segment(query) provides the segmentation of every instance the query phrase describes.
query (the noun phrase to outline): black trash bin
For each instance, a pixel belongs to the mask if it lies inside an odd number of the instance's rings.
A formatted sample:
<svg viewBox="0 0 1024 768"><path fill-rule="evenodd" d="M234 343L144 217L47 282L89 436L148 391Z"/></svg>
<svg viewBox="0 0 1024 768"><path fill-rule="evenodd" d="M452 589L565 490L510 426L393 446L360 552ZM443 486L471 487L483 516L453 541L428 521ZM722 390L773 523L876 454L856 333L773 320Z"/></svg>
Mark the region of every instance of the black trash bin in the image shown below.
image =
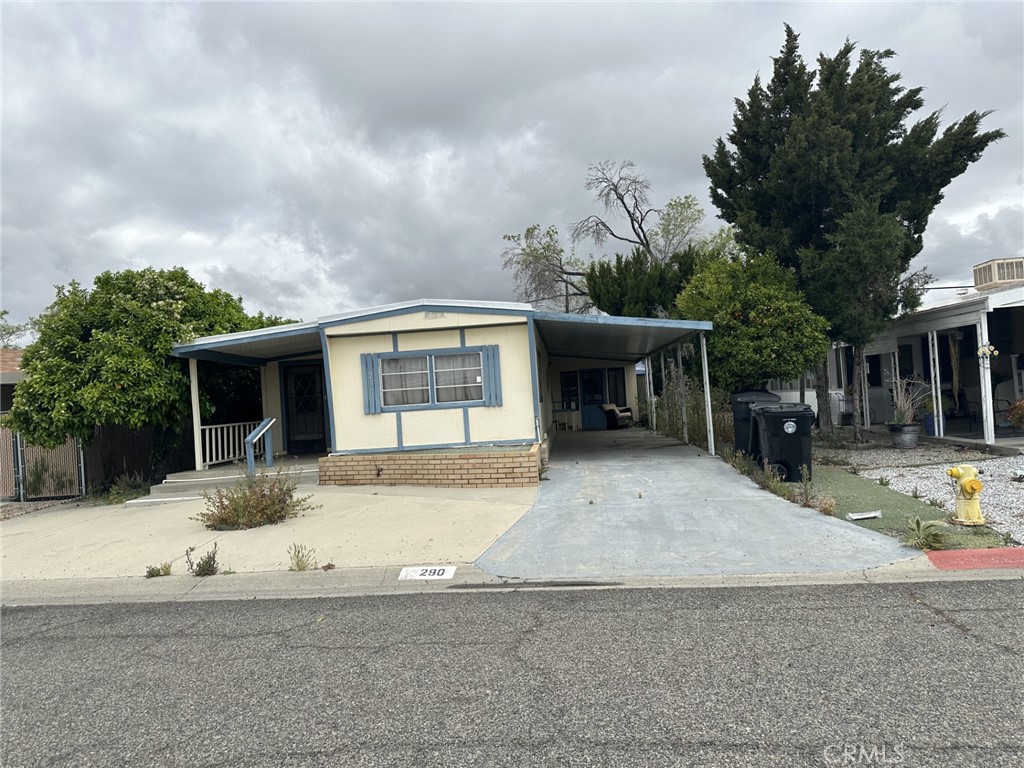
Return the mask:
<svg viewBox="0 0 1024 768"><path fill-rule="evenodd" d="M748 452L760 463L766 463L773 466L785 482L798 482L802 480L800 467L806 467L808 475L806 479L811 480L812 461L811 433L815 418L814 410L808 405L795 403L754 403L750 405L752 424Z"/></svg>
<svg viewBox="0 0 1024 768"><path fill-rule="evenodd" d="M782 399L779 395L764 390L733 393L731 397L734 426L734 451L747 451L750 443L751 419L750 406L756 402L766 402L777 403Z"/></svg>

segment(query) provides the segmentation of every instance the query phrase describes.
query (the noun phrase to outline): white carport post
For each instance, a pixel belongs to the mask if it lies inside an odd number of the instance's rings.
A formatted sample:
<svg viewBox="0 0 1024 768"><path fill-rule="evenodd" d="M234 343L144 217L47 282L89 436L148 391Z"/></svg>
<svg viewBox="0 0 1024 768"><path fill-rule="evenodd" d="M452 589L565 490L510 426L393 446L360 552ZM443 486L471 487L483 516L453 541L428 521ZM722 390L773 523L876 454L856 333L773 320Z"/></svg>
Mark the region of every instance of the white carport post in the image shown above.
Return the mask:
<svg viewBox="0 0 1024 768"><path fill-rule="evenodd" d="M645 357L645 372L646 370L645 382L650 422L652 431L657 432L656 412L656 405L654 399L653 376L652 360L650 356Z"/></svg>
<svg viewBox="0 0 1024 768"><path fill-rule="evenodd" d="M993 392L992 387L990 362L988 358L978 355L981 402L980 406L982 414L984 441L988 444L995 444ZM976 327L979 348L989 344L988 321L988 316L987 312L980 312Z"/></svg>
<svg viewBox="0 0 1024 768"><path fill-rule="evenodd" d="M711 456L716 455L715 448L711 402L706 341L705 334L701 330L700 339L701 353L705 402L706 421L708 440L708 450Z"/></svg>
<svg viewBox="0 0 1024 768"><path fill-rule="evenodd" d="M938 336L937 331L932 330L927 333L929 354L930 382L932 393L935 435L940 437L944 435L944 414L941 405L941 374L939 366Z"/></svg>
<svg viewBox="0 0 1024 768"><path fill-rule="evenodd" d="M682 413L683 440L684 444L689 444L688 429L688 422L685 379L682 368L682 346L680 342L676 347L677 368L680 382Z"/></svg>
<svg viewBox="0 0 1024 768"><path fill-rule="evenodd" d="M194 358L189 358L189 370L191 397L192 418L195 464L196 471L204 470L203 464L200 415L199 387L197 365L198 361Z"/></svg>
<svg viewBox="0 0 1024 768"><path fill-rule="evenodd" d="M861 375L862 421L862 425L867 428L871 427L870 419L869 398L868 387L866 354L863 347L861 347L860 373Z"/></svg>

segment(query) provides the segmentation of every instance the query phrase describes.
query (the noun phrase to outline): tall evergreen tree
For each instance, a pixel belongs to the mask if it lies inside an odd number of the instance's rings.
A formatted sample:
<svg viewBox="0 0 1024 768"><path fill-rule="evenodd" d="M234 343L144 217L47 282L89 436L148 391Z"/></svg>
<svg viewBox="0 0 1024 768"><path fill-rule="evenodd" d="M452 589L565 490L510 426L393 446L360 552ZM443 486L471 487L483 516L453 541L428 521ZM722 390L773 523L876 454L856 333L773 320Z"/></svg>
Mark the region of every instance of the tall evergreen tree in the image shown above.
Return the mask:
<svg viewBox="0 0 1024 768"><path fill-rule="evenodd" d="M638 245L628 257L616 254L614 262L604 259L589 263L585 275L586 289L594 305L599 309L612 315L632 317L665 317L673 311L676 297L692 274L700 252L697 246L690 244L664 262L653 259Z"/></svg>
<svg viewBox="0 0 1024 768"><path fill-rule="evenodd" d="M980 132L980 124L989 112L972 112L939 133L941 111L933 112L908 127L907 119L924 105L921 88L903 88L899 74L886 69L894 51L862 50L854 63L855 44L847 41L833 57L819 55L817 71L808 70L800 54L797 34L786 24L786 39L766 87L757 76L744 101L737 98L732 131L702 162L711 183L710 194L723 219L735 227L737 240L757 252L771 252L783 266L793 268L810 305L831 323L830 338L859 346L866 343L896 315L919 305L921 290L929 278L924 271L908 274L911 261L921 251L928 218L943 197L942 190L981 156L987 146L1006 135L1000 130ZM827 367L816 367L820 426L830 431Z"/></svg>

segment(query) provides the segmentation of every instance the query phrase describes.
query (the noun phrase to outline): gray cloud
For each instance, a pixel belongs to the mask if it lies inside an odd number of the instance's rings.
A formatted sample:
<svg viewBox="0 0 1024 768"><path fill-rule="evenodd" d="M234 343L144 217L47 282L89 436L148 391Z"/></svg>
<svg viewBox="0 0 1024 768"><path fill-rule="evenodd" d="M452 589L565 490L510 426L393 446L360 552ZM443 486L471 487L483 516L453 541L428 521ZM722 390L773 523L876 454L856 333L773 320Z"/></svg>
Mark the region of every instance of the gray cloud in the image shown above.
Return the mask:
<svg viewBox="0 0 1024 768"><path fill-rule="evenodd" d="M708 201L700 159L731 126L733 99L744 94L756 72L769 73L787 20L800 34L805 59L835 52L847 37L869 48L895 48L906 85L924 85L927 109L943 108L947 122L975 109L995 109L985 127L1003 127L1010 135L951 185L930 226L920 261L942 280L965 281L974 261L1024 252L1020 204L1024 187L1024 66L1020 4L883 4L341 4L5 5L3 31L3 304L17 321L41 311L53 299L53 283L88 282L102 270L181 264L200 280L243 296L249 308L300 318L418 297L510 299L515 287L500 265L501 236L535 223L561 227L595 209L583 183L588 164L603 159L631 159L651 177L657 201L688 193Z"/></svg>

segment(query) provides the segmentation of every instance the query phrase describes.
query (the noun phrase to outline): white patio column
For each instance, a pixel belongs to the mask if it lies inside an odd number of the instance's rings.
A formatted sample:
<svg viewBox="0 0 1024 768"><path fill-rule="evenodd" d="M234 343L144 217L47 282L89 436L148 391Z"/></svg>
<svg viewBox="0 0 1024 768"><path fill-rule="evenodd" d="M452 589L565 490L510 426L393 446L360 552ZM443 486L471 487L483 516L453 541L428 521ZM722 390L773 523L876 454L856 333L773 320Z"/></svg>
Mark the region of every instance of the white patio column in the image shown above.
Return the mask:
<svg viewBox="0 0 1024 768"><path fill-rule="evenodd" d="M201 418L197 362L196 358L189 358L189 370L191 397L192 418L195 464L196 471L200 471L204 469L203 463L201 429Z"/></svg>
<svg viewBox="0 0 1024 768"><path fill-rule="evenodd" d="M708 450L711 455L716 455L715 448L711 403L706 340L704 332L700 331L700 340L705 400L706 421L708 438Z"/></svg>
<svg viewBox="0 0 1024 768"><path fill-rule="evenodd" d="M860 368L861 380L862 418L862 425L868 429L870 426L870 415L868 386L866 354L862 346L861 351L861 364Z"/></svg>
<svg viewBox="0 0 1024 768"><path fill-rule="evenodd" d="M990 360L979 356L978 360L979 368L980 389L981 402L980 406L983 423L984 441L988 444L995 444L994 407ZM988 318L988 313L981 312L976 326L979 347L989 345Z"/></svg>
<svg viewBox="0 0 1024 768"><path fill-rule="evenodd" d="M930 379L933 395L933 412L935 416L935 436L944 436L944 413L942 408L940 359L937 340L938 332L933 330L928 332Z"/></svg>
<svg viewBox="0 0 1024 768"><path fill-rule="evenodd" d="M657 427L656 404L654 395L652 358L648 356L645 363L647 372L646 379L646 386L648 398L650 422L651 430L657 432Z"/></svg>

